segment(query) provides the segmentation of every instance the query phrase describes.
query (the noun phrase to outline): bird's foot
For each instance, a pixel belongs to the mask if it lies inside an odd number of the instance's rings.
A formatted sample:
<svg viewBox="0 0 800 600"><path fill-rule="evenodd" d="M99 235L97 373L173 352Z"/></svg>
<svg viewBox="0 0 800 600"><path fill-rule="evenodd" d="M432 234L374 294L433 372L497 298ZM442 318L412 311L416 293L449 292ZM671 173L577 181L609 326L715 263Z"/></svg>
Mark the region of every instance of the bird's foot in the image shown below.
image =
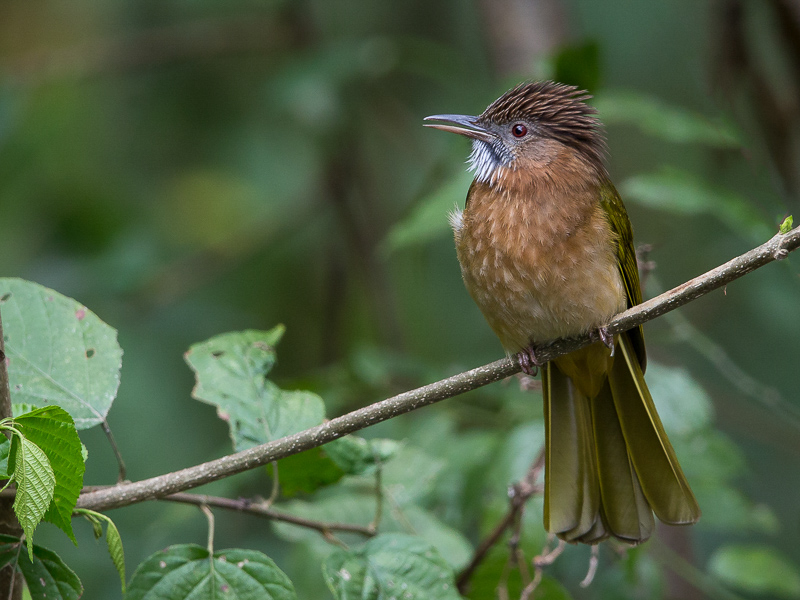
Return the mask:
<svg viewBox="0 0 800 600"><path fill-rule="evenodd" d="M538 373L538 368L544 365L537 357L535 353L535 347L532 345L525 348L517 354L517 357L522 370L526 374L530 376L536 376Z"/></svg>
<svg viewBox="0 0 800 600"><path fill-rule="evenodd" d="M611 350L611 356L614 356L615 344L614 335L609 332L605 326L602 326L597 329L597 333L600 340L605 346Z"/></svg>

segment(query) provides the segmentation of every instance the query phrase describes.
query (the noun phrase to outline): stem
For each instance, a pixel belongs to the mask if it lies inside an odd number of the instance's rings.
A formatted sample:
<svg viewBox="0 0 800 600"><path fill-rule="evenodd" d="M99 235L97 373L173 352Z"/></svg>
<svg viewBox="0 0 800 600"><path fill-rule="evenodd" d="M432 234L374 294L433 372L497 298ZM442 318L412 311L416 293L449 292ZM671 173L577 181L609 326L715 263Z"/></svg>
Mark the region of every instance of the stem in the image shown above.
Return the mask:
<svg viewBox="0 0 800 600"><path fill-rule="evenodd" d="M199 505L200 510L203 512L207 519L209 528L207 542L207 547L210 559L212 559L212 565L213 563L214 544L215 522L213 513L210 509L207 504L204 503Z"/></svg>

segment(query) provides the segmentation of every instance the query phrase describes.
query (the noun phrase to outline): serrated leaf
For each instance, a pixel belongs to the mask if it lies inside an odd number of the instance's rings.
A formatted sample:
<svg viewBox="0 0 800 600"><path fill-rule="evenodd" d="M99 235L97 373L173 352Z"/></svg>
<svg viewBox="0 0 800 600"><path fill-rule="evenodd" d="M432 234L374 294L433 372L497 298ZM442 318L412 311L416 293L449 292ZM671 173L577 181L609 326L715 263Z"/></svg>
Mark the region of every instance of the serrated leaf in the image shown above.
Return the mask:
<svg viewBox="0 0 800 600"><path fill-rule="evenodd" d="M63 408L56 406L39 408L15 418L14 423L27 439L35 444L46 454L55 478L55 486L53 500L45 515L45 520L54 524L67 534L77 546L72 527L72 514L82 487L85 467L80 440L70 415Z"/></svg>
<svg viewBox="0 0 800 600"><path fill-rule="evenodd" d="M185 600L189 598L203 599L207 598L261 600L296 600L297 596L290 580L269 557L257 551L237 549L217 551L211 561L207 549L197 545L186 544L173 546L152 555L139 565L133 575L127 590L126 600Z"/></svg>
<svg viewBox="0 0 800 600"><path fill-rule="evenodd" d="M124 594L126 589L126 572L124 552L122 541L118 529L111 519L107 518L106 539L108 551L113 563L119 574L121 582L122 593Z"/></svg>
<svg viewBox="0 0 800 600"><path fill-rule="evenodd" d="M717 550L709 561L708 570L726 584L749 593L768 594L777 597L794 599L800 597L800 570L775 548L757 545L728 545Z"/></svg>
<svg viewBox="0 0 800 600"><path fill-rule="evenodd" d="M447 215L463 202L473 176L465 172L457 175L430 194L420 199L409 214L392 227L381 245L381 251L388 254L409 246L421 244L450 235Z"/></svg>
<svg viewBox="0 0 800 600"><path fill-rule="evenodd" d="M374 471L378 463L384 464L396 455L402 444L394 440L388 439L373 439L369 440L353 435L348 435L326 444L323 448L330 458L345 472L352 475L364 475Z"/></svg>
<svg viewBox="0 0 800 600"><path fill-rule="evenodd" d="M31 560L33 560L33 533L47 511L52 501L55 487L55 477L46 454L34 443L19 435L14 435L9 456L9 464L14 464L12 476L17 486L16 498L13 507L18 520L24 531Z"/></svg>
<svg viewBox="0 0 800 600"><path fill-rule="evenodd" d="M31 596L32 600L78 600L83 592L82 584L77 576L61 559L56 553L40 546L29 544L33 548L32 558L25 554L19 552L20 539L6 535L0 535L0 566L11 563L18 558L17 570L22 573Z"/></svg>
<svg viewBox="0 0 800 600"><path fill-rule="evenodd" d="M455 584L453 572L432 546L420 538L403 534L384 534L372 538L359 549L346 551L340 550L331 554L323 563L323 575L336 600L388 599L392 597L408 600L460 600Z"/></svg>
<svg viewBox="0 0 800 600"><path fill-rule="evenodd" d="M78 429L85 429L101 423L107 414L116 395L119 384L122 351L117 342L116 331L81 304L54 291L34 283L14 278L0 278L0 309L2 313L12 402L42 406L55 404L65 409L72 417Z"/></svg>
<svg viewBox="0 0 800 600"><path fill-rule="evenodd" d="M691 173L673 168L663 168L659 172L634 176L625 181L620 187L623 197L653 208L673 213L691 215L707 214L715 217L745 237L759 242L772 236L772 232L758 212L745 198L734 192L714 186Z"/></svg>
<svg viewBox="0 0 800 600"><path fill-rule="evenodd" d="M696 143L718 148L736 148L741 146L740 136L737 130L727 124L713 121L704 116L680 107L671 106L654 97L629 91L605 91L595 98L594 103L605 124L622 123L634 125L644 132L660 139L676 143Z"/></svg>
<svg viewBox="0 0 800 600"><path fill-rule="evenodd" d="M284 391L266 378L275 361L275 346L284 332L283 325L268 331L251 330L223 334L192 346L186 354L185 359L196 375L196 384L192 394L195 399L217 406L219 416L228 422L234 447L238 451L301 431L322 423L324 416L324 401L314 393L303 391Z"/></svg>

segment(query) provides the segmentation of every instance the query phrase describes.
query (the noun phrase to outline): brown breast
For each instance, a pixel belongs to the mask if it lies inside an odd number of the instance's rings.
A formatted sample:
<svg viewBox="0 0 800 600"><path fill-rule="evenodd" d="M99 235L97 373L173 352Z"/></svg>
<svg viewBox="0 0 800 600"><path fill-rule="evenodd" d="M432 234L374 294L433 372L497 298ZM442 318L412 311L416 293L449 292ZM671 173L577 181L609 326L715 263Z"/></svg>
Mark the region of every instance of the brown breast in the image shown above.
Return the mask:
<svg viewBox="0 0 800 600"><path fill-rule="evenodd" d="M457 251L466 287L508 352L517 352L529 344L582 333L601 325L626 306L625 290L617 265L615 240L599 202L599 183L586 177L586 172L577 172L558 181L540 175L538 171L519 168L502 174L497 180L501 184L473 183L459 227L455 232Z"/></svg>

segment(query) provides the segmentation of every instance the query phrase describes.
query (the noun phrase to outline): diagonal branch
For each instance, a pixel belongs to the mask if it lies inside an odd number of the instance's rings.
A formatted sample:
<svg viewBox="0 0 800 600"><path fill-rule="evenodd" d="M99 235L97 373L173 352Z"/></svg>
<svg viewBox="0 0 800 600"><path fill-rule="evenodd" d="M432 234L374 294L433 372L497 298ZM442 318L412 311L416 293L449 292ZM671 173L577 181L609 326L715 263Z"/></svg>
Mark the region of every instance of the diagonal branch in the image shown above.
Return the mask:
<svg viewBox="0 0 800 600"><path fill-rule="evenodd" d="M409 391L333 419L320 425L284 438L202 464L149 479L88 492L79 497L77 507L98 510L110 509L159 498L196 487L324 444L369 426L499 380L519 372L521 368L515 358L505 358L417 389ZM617 315L607 326L609 333L618 333L642 324L714 290L772 261L782 259L800 246L800 227L785 234L778 234L764 244L661 295ZM537 358L548 361L592 343L597 338L595 333L577 338L563 339L537 350Z"/></svg>

